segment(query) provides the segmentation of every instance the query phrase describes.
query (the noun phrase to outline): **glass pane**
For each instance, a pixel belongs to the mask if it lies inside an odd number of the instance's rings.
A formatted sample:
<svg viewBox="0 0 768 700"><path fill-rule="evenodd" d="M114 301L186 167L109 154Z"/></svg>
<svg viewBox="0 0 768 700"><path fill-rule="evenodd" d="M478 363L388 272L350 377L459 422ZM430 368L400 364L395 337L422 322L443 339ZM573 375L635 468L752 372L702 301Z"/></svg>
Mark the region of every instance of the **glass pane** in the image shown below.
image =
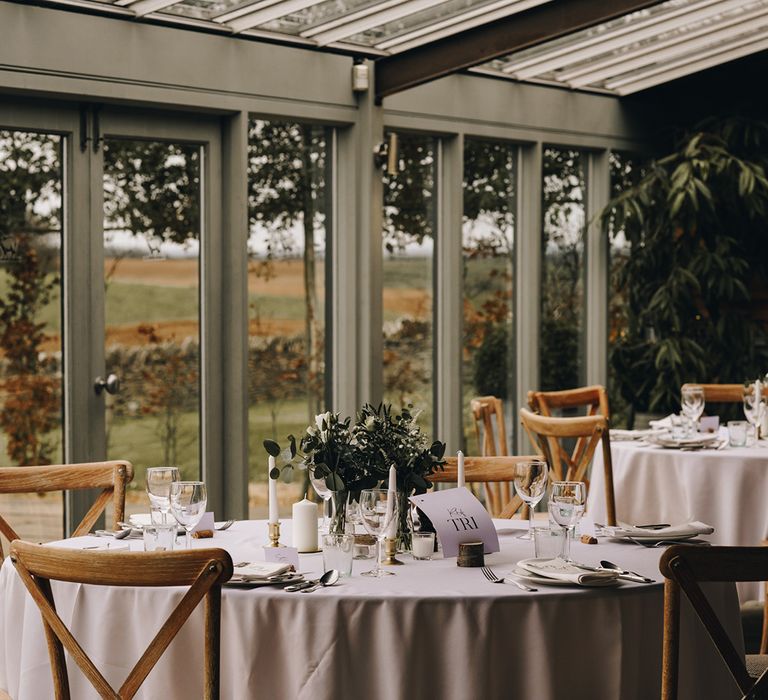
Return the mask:
<svg viewBox="0 0 768 700"><path fill-rule="evenodd" d="M63 463L63 381L61 315L62 284L61 263L62 241L63 138L56 135L0 130L0 460L5 467ZM32 494L0 495L0 511L22 538L34 541L48 541L63 537L63 496L59 493L42 495Z"/></svg>
<svg viewBox="0 0 768 700"><path fill-rule="evenodd" d="M330 190L329 186L331 130L323 127L291 122L251 120L249 130L249 277L249 356L248 363L250 485L249 510L252 517L266 517L266 485L267 455L263 446L264 439L273 439L285 447L287 435L301 436L317 414L325 410L326 381L325 352L325 307L327 235L330 225ZM290 505L300 499L305 484L298 479L290 484L279 484L278 491L282 515L290 515Z"/></svg>
<svg viewBox="0 0 768 700"><path fill-rule="evenodd" d="M384 176L383 251L383 287L384 345L383 372L384 400L398 407L409 404L422 411L420 425L431 433L433 401L433 278L435 223L436 140L430 136L401 133L399 137L400 170L397 176Z"/></svg>
<svg viewBox="0 0 768 700"><path fill-rule="evenodd" d="M319 3L285 15L258 26L258 30L271 31L293 35L298 35L315 26L341 18L358 11L381 4L381 0L326 0Z"/></svg>
<svg viewBox="0 0 768 700"><path fill-rule="evenodd" d="M612 426L620 428L627 427L629 406L620 392L616 377L617 370L613 362L612 351L616 344L626 334L628 325L625 286L622 281L622 272L631 252L631 244L627 239L623 230L616 227L612 219L608 219L608 229L610 250L609 265L609 288L608 292L609 314L609 367L609 377L608 386ZM640 181L646 172L646 161L641 157L631 154L612 151L609 155L611 195L614 198Z"/></svg>
<svg viewBox="0 0 768 700"><path fill-rule="evenodd" d="M584 342L585 303L584 296L584 238L586 185L584 169L585 155L578 151L546 146L543 156L543 250L541 326L540 337L540 382L542 391L573 388L585 384Z"/></svg>
<svg viewBox="0 0 768 700"><path fill-rule="evenodd" d="M235 10L241 7L253 4L251 0L185 0L182 2L178 2L168 7L161 8L159 12L174 14L192 18L209 20L223 13Z"/></svg>
<svg viewBox="0 0 768 700"><path fill-rule="evenodd" d="M481 455L481 446L477 441L475 423L470 410L471 398L490 395L503 399L508 440L513 441L515 420L514 387L514 266L517 147L509 143L468 139L465 143L464 164L463 278L464 299L463 392L463 421L467 454Z"/></svg>
<svg viewBox="0 0 768 700"><path fill-rule="evenodd" d="M107 454L110 459L129 458L136 470L126 506L127 512L148 511L144 488L146 467L167 465L180 467L183 478L200 478L200 336L199 309L201 180L199 147L164 142L107 139L104 149L105 348L107 373L117 374L122 384L116 395L106 394Z"/></svg>

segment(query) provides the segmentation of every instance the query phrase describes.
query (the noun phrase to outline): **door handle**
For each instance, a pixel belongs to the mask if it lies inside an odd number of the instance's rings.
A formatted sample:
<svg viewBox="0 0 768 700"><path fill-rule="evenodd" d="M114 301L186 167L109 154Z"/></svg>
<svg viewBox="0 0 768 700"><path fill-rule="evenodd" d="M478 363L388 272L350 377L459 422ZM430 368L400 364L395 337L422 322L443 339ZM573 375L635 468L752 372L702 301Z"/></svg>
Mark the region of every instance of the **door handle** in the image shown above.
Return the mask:
<svg viewBox="0 0 768 700"><path fill-rule="evenodd" d="M97 396L105 391L109 394L113 395L118 393L120 388L120 381L118 376L112 373L105 379L100 376L95 379L94 384L94 389Z"/></svg>

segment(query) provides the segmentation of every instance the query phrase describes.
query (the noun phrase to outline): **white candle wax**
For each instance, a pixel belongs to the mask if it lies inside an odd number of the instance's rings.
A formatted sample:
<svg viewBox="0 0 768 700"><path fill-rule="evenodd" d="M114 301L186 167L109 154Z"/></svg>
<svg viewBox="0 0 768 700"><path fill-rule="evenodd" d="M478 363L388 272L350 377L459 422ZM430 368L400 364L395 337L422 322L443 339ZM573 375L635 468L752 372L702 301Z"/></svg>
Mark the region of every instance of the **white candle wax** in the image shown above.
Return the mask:
<svg viewBox="0 0 768 700"><path fill-rule="evenodd" d="M457 469L458 473L457 482L457 486L460 488L465 487L465 473L464 456L463 452L459 450L457 453Z"/></svg>
<svg viewBox="0 0 768 700"><path fill-rule="evenodd" d="M269 523L277 523L279 520L278 511L277 488L277 480L272 478L270 474L273 468L275 468L275 458L270 454L268 464L268 481L269 487L268 494L269 516Z"/></svg>
<svg viewBox="0 0 768 700"><path fill-rule="evenodd" d="M297 548L299 552L315 552L318 548L318 511L317 504L310 501L306 498L292 505L292 528L293 546Z"/></svg>
<svg viewBox="0 0 768 700"><path fill-rule="evenodd" d="M397 497L396 468L394 464L390 468L389 473L388 490L389 492L387 508L387 518L389 519L389 523L386 536L389 538L395 538L397 535L397 517L394 512L395 506L395 500Z"/></svg>

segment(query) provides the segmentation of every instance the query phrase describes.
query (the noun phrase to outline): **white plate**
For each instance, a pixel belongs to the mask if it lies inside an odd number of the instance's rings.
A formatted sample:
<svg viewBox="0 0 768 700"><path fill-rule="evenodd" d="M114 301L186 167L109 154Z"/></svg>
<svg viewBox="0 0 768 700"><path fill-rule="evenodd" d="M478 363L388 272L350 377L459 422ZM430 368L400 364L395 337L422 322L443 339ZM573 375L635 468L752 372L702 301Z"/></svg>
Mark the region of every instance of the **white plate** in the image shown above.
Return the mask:
<svg viewBox="0 0 768 700"><path fill-rule="evenodd" d="M597 583L582 584L564 580L552 578L537 574L519 566L519 564L523 564L536 562L536 559L525 559L518 563L518 567L514 570L514 576L524 578L528 581L543 585L575 587L582 588L599 588L619 586L622 582L617 578L612 579L608 578ZM581 573L589 573L580 569L572 564L574 571Z"/></svg>
<svg viewBox="0 0 768 700"><path fill-rule="evenodd" d="M582 587L567 581L566 581L538 576L527 571L516 567L508 576L523 580L528 583L555 586L571 586Z"/></svg>
<svg viewBox="0 0 768 700"><path fill-rule="evenodd" d="M707 533L695 533L695 534L672 536L660 536L656 535L640 536L632 536L620 535L609 538L615 540L632 543L632 540L645 543L654 543L662 541L667 542L684 542L704 535Z"/></svg>
<svg viewBox="0 0 768 700"><path fill-rule="evenodd" d="M254 580L242 579L234 577L224 584L225 586L238 587L248 587L246 588L285 585L296 583L304 581L304 575L300 573L295 573L276 581Z"/></svg>

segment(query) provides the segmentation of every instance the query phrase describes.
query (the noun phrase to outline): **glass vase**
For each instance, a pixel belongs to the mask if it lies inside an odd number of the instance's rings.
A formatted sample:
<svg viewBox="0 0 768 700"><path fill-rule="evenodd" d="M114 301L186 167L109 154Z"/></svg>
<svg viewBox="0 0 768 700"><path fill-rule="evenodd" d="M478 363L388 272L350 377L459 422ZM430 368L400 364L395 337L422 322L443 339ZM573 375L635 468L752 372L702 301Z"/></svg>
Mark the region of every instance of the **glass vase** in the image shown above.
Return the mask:
<svg viewBox="0 0 768 700"><path fill-rule="evenodd" d="M332 510L330 518L329 529L329 534L337 535L341 535L345 534L346 528L346 506L348 498L348 492L346 491L337 491L331 492L331 506Z"/></svg>
<svg viewBox="0 0 768 700"><path fill-rule="evenodd" d="M397 552L410 552L412 547L412 528L410 503L409 498L410 494L403 491L398 491L398 507Z"/></svg>

